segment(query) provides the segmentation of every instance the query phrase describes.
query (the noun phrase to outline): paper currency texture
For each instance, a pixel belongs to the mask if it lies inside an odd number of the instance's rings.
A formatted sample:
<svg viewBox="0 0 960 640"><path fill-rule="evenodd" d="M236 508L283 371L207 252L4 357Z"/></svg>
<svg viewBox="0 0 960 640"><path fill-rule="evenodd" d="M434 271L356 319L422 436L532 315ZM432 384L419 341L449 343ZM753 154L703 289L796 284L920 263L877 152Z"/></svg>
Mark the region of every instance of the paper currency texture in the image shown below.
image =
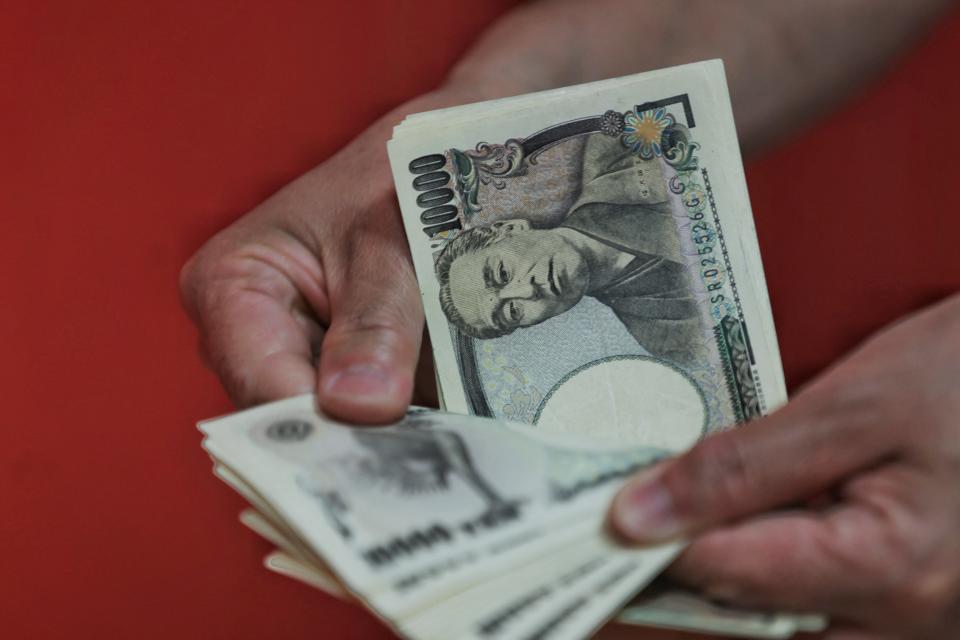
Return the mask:
<svg viewBox="0 0 960 640"><path fill-rule="evenodd" d="M425 410L413 410L398 425L358 430L318 415L311 395L267 405L203 424L205 449L217 460L219 475L270 516L245 522L286 549L291 560L274 558L292 574L296 564L325 565L357 596L400 629L430 628L447 612L443 603L490 580L502 579L525 565L534 564L531 574L552 582L565 567L553 554L572 545L588 556L630 568L621 581L630 592L655 575L676 551L676 544L648 550L624 549L605 539L602 526L608 502L623 478L667 455L665 451L650 447L590 446L585 439L559 434L540 434L521 425ZM494 619L510 604L511 592L500 587L486 609L477 601L473 609ZM611 614L617 601L586 617L584 624L594 626ZM539 585L507 580L519 598ZM536 626L540 616L551 617L549 608L525 623ZM468 634L469 618L455 617ZM536 561L543 561L549 571L536 570ZM511 629L494 637L515 637ZM430 637L421 631L410 637Z"/></svg>
<svg viewBox="0 0 960 640"><path fill-rule="evenodd" d="M389 147L403 215L421 289L446 409L523 422L546 429L682 450L709 432L762 415L785 400L780 363L721 64L715 61L684 67L431 114L419 114L397 128Z"/></svg>

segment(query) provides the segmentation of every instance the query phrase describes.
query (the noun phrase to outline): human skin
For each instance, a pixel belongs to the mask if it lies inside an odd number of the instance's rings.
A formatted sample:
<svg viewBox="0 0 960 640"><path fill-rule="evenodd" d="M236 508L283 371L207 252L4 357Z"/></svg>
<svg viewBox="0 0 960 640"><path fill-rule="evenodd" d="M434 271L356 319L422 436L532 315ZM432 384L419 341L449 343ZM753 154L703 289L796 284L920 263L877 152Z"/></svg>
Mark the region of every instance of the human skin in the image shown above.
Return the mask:
<svg viewBox="0 0 960 640"><path fill-rule="evenodd" d="M843 98L914 40L949 2L945 0L809 0L802 2L627 0L555 0L523 4L492 26L453 70L443 86L390 112L329 160L305 174L207 242L183 268L180 287L184 306L199 328L202 355L239 407L315 390L323 410L356 423L383 423L401 416L416 389L430 391L434 380L427 366L418 367L423 329L423 312L395 197L385 146L393 125L410 113L715 57L724 58L741 142L748 152L769 143ZM731 600L747 593L748 577L738 574L711 533L694 543L674 570L696 584L709 585L712 575L730 578L722 584L744 584ZM871 397L871 401L905 404L926 393L920 370L931 365L905 352L888 356L902 359L903 380L888 387L891 398ZM862 448L862 443L837 426L837 438L820 441L805 469L824 467L843 479L857 469L831 466L845 450ZM790 408L759 424L845 423L850 413L824 414L826 404L798 400ZM797 609L831 589L829 584L793 580L768 589L765 595ZM705 454L695 453L673 476L695 479L703 472L722 487L739 467L711 466ZM875 534L907 549L939 526L935 517L903 532L890 521ZM811 487L789 471L797 458L792 452L786 460L770 457L769 468L782 471L783 484L796 483L794 498ZM697 530L776 504L746 499L747 508L696 524ZM858 370L867 385L885 378L884 359L874 358ZM782 558L758 555L748 565L758 573L778 573ZM806 391L808 395L840 396L836 375ZM924 331L911 321L897 330L908 335L888 349L912 349L910 335ZM912 475L890 474L891 492L912 489ZM933 419L928 410L909 423L913 433L943 428L922 426ZM957 340L960 328L944 322L942 340ZM829 550L809 526L809 549ZM794 545L796 536L783 528L768 533ZM944 514L951 511L950 497L936 491ZM877 419L894 414L887 405L876 404ZM852 603L848 618L861 622L865 619ZM824 551L821 566L843 560ZM708 439L695 452L723 447ZM835 639L884 637L834 635ZM752 426L735 433L759 434ZM824 528L844 538L852 533Z"/></svg>
<svg viewBox="0 0 960 640"><path fill-rule="evenodd" d="M708 439L680 457L635 477L615 499L609 516L613 529L632 543L653 543L681 537L695 540L672 569L673 576L719 599L762 609L824 612L833 618L829 640L943 640L960 637L960 361L960 296L956 295L883 330L802 390L784 408L765 418Z"/></svg>

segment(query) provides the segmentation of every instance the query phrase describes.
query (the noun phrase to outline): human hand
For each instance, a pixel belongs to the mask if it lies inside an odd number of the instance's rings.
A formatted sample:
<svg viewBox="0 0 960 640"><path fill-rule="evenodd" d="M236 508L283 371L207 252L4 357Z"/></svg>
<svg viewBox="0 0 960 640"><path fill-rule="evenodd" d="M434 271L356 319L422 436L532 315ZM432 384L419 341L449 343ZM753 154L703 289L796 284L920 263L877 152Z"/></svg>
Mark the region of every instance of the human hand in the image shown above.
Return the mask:
<svg viewBox="0 0 960 640"><path fill-rule="evenodd" d="M757 609L826 612L834 621L823 637L830 640L944 640L960 636L960 296L956 296L884 330L799 393L785 408L762 420L708 438L685 454L636 476L615 498L610 512L611 527L630 542L651 543L676 538L695 537L671 570L674 577L722 601Z"/></svg>
<svg viewBox="0 0 960 640"><path fill-rule="evenodd" d="M429 355L415 378L423 330L423 311L397 204L385 146L393 122L399 120L402 111L380 121L328 161L298 179L207 242L185 265L180 276L183 305L200 330L200 353L238 406L247 406L315 390L322 408L329 413L355 422L384 422L401 417L416 386L425 393L417 401L436 402ZM407 111L427 109L467 97L434 94L407 106Z"/></svg>

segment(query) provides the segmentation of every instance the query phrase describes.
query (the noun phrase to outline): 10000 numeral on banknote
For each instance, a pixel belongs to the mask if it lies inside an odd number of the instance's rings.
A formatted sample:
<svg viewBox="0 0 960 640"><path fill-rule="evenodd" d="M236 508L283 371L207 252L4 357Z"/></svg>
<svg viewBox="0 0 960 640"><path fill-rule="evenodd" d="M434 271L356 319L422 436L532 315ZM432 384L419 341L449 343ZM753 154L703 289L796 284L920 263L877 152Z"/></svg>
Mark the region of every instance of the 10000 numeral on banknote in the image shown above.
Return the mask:
<svg viewBox="0 0 960 640"><path fill-rule="evenodd" d="M468 108L464 114L428 128L418 116L398 128L390 149L407 231L424 298L443 399L447 409L513 420L552 430L590 434L681 451L708 432L764 414L786 399L754 231L720 63L713 62L564 90Z"/></svg>

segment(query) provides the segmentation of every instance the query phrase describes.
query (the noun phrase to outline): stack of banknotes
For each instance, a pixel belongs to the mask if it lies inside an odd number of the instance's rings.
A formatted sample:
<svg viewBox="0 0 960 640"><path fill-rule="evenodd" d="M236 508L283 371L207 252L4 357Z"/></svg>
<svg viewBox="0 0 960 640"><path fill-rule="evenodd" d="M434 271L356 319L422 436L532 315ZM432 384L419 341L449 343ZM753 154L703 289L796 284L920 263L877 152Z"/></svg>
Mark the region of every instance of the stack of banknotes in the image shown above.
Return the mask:
<svg viewBox="0 0 960 640"><path fill-rule="evenodd" d="M240 520L278 548L265 559L268 568L346 598L355 598L408 639L559 639L586 638L609 620L746 637L783 638L825 625L820 616L732 610L664 583L648 586L683 547L681 542L642 550L617 544L603 526L610 498L629 475L688 448L707 435L764 415L786 401L782 370L721 61L708 62L410 116L395 128L389 151L397 192L425 309L443 411L413 409L397 425L358 430L318 414L312 395L291 399L200 424L217 474L252 504Z"/></svg>

